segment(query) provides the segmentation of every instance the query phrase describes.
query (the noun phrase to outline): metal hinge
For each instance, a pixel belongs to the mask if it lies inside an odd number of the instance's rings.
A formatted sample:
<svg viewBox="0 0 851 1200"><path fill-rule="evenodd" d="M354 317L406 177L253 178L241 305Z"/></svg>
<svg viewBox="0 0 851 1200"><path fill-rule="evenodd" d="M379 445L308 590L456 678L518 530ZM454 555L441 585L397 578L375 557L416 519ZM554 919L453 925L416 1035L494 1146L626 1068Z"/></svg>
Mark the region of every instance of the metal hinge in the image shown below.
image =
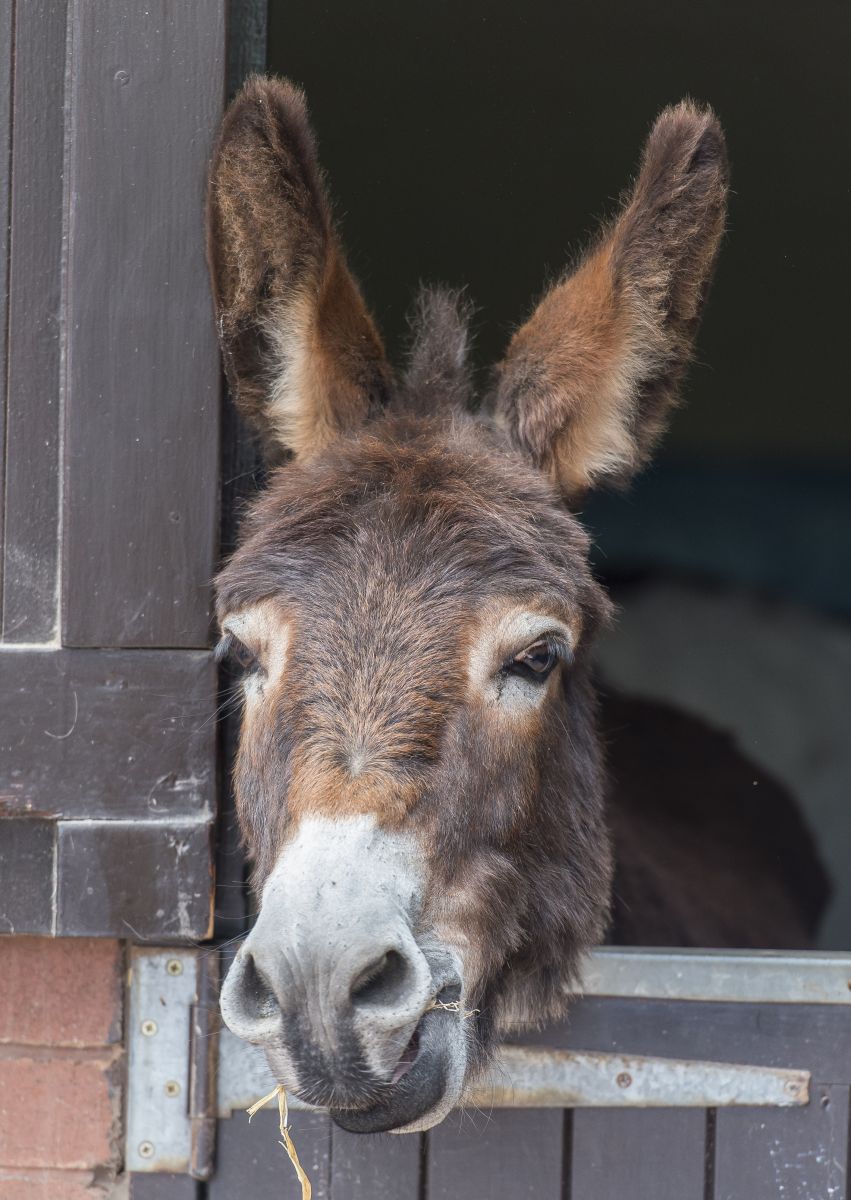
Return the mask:
<svg viewBox="0 0 851 1200"><path fill-rule="evenodd" d="M131 950L128 1025L128 1088L126 1166L129 1171L184 1173L201 1180L209 1178L213 1172L216 1123L216 1075L218 1064L218 955L215 950L155 949L138 947Z"/></svg>

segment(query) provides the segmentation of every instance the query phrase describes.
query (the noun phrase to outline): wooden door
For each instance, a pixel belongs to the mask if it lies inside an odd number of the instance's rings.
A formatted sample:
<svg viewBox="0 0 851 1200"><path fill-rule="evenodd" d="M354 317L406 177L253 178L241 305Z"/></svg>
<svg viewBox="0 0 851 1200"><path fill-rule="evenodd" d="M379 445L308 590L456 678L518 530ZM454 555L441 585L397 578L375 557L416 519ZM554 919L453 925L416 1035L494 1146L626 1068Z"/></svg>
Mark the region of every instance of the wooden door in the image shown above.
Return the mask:
<svg viewBox="0 0 851 1200"><path fill-rule="evenodd" d="M648 1200L849 1200L848 1179L851 1042L849 1036L851 955L617 950L596 953L584 973L585 996L573 1004L567 1021L511 1040L527 1047L526 1070L509 1056L477 1099L425 1134L394 1137L347 1135L320 1112L289 1111L293 1138L318 1200L607 1200L620 1196ZM218 1047L218 1082L204 1111L217 1113L215 1170L203 1185L182 1176L133 1174L133 1200L228 1200L244 1191L256 1200L299 1195L297 1182L280 1144L273 1105L249 1122L244 1110L274 1085L260 1051L222 1033ZM131 1079L127 1159L137 1172L158 1164L132 1156L142 1134L158 1145L177 1132L174 1118L145 1100L159 1089ZM154 973L152 994L169 1000L165 969L169 952L137 951ZM584 1066L574 1071L566 1051L596 1057L599 1072L591 1082ZM187 959L179 987L186 993L197 951L182 951ZM171 1060L151 1069L153 1082L175 1067ZM541 1072L541 1051L556 1062L554 1073ZM564 1107L522 1107L555 1100L559 1086ZM131 1026L151 1002L130 1005ZM177 1009L170 1018L179 1029L185 1015ZM183 1144L190 1146L188 1116Z"/></svg>
<svg viewBox="0 0 851 1200"><path fill-rule="evenodd" d="M215 676L209 653L210 582L218 549L220 375L204 263L202 216L206 163L224 100L224 2L117 4L104 0L3 0L0 4L0 162L10 165L0 195L0 411L5 455L0 463L2 603L0 631L0 930L9 933L97 934L146 939L198 938L211 929L211 831L215 808Z"/></svg>

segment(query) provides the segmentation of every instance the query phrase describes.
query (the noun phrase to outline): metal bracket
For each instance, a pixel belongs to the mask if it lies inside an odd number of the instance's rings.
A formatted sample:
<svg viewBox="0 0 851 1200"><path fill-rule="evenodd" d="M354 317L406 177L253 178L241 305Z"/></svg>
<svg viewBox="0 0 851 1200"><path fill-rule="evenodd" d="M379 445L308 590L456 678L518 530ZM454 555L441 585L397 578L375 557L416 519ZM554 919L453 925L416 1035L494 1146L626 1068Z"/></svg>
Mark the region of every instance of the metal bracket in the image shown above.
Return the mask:
<svg viewBox="0 0 851 1200"><path fill-rule="evenodd" d="M209 1179L213 1168L215 1133L215 1075L218 1059L218 954L214 951L134 947L131 952L128 1023L128 1094L126 1164L128 1171L187 1173L197 1179Z"/></svg>
<svg viewBox="0 0 851 1200"><path fill-rule="evenodd" d="M603 947L596 950L587 957L582 975L582 993L586 995L613 996L634 999L663 999L683 1001L773 1004L777 1003L851 1005L851 953L812 951L729 951Z"/></svg>
<svg viewBox="0 0 851 1200"><path fill-rule="evenodd" d="M464 1104L483 1108L578 1107L713 1107L752 1106L790 1107L808 1104L810 1077L809 1071L736 1064L504 1045L490 1073L465 1094ZM234 1111L243 1110L276 1087L262 1051L222 1030L218 1084L218 1116L229 1117ZM310 1109L293 1095L287 1098L292 1109Z"/></svg>

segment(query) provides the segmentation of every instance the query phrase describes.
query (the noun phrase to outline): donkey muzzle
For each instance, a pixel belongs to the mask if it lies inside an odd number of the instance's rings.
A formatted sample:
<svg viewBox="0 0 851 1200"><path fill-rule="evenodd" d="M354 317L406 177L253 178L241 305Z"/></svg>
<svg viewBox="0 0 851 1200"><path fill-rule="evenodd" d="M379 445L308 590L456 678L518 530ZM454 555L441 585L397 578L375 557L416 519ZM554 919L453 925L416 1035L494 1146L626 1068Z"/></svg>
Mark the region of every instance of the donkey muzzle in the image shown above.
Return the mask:
<svg viewBox="0 0 851 1200"><path fill-rule="evenodd" d="M384 832L370 816L337 821L306 819L284 849L265 886L257 922L235 958L222 990L221 1005L224 1020L236 1035L263 1046L278 1081L308 1103L329 1107L334 1118L348 1129L370 1131L408 1126L444 1103L448 1091L460 1093L466 1061L465 1040L459 1014L433 1007L437 997L461 996L461 967L456 954L416 929L423 897L422 858L410 836Z"/></svg>

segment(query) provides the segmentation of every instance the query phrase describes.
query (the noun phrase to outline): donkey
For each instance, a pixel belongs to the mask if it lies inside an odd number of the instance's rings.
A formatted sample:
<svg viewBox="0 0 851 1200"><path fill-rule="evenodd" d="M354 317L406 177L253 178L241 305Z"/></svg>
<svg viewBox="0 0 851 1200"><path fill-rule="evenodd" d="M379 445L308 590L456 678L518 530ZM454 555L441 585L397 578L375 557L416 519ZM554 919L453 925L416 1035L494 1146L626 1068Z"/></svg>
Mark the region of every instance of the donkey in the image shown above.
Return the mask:
<svg viewBox="0 0 851 1200"><path fill-rule="evenodd" d="M259 430L274 470L246 517L239 546L218 577L219 657L230 656L242 671L243 723L233 776L239 820L252 861L259 916L229 971L220 1000L224 1019L237 1035L264 1046L278 1080L351 1131L424 1130L442 1119L489 1057L500 1034L563 1015L584 953L606 935L614 866L612 824L625 893L655 853L666 860L656 907L677 909L676 850L658 850L672 819L657 807L652 848L636 858L628 812L649 813L634 786L626 809L608 807L589 653L612 608L589 566L589 539L574 513L590 487L627 481L647 461L679 394L724 228L728 174L724 138L715 114L688 101L662 111L648 137L636 181L616 219L516 332L487 392L474 406L465 303L445 290L422 293L407 369L396 377L337 239L301 92L287 82L255 77L233 101L215 151L208 194L208 252L225 369L236 404ZM763 879L761 939L805 940L807 916L787 895L771 853L742 870ZM680 906L679 936L723 941L738 931L700 922L714 902L700 863L707 840L698 833L682 859L690 903ZM738 874L726 857L725 887L737 896ZM626 923L641 937L637 899ZM797 855L807 839L792 821ZM724 760L726 742L707 757Z"/></svg>

